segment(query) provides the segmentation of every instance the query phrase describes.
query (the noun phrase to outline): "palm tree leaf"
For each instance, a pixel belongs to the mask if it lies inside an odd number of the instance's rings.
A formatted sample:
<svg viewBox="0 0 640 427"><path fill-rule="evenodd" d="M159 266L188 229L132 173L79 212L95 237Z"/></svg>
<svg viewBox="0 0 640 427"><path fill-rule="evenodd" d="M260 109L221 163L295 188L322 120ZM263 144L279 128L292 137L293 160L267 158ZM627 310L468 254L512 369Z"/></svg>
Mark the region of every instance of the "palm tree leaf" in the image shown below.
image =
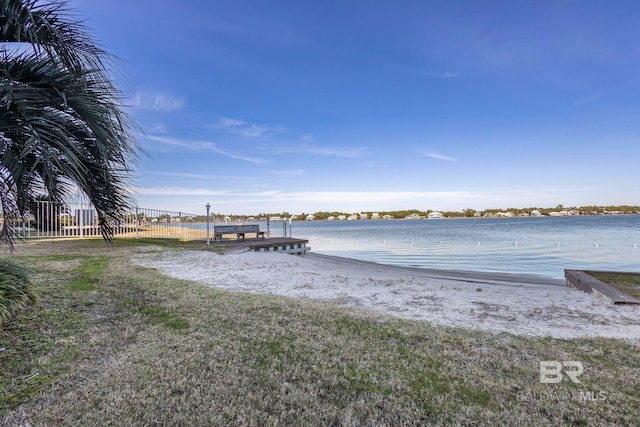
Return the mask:
<svg viewBox="0 0 640 427"><path fill-rule="evenodd" d="M134 124L123 109L121 96L108 77L109 56L95 44L79 21L71 19L65 2L44 3L33 0L7 0L0 2L0 41L28 43L34 49L19 53L0 49L0 148L2 155L0 162L0 207L7 215L15 208L18 214L23 214L31 209L37 197L44 196L53 201L63 201L71 182L87 195L96 209L102 234L108 241L114 233L109 220L120 218L131 203L129 189L133 164L137 163L139 148L133 136Z"/></svg>

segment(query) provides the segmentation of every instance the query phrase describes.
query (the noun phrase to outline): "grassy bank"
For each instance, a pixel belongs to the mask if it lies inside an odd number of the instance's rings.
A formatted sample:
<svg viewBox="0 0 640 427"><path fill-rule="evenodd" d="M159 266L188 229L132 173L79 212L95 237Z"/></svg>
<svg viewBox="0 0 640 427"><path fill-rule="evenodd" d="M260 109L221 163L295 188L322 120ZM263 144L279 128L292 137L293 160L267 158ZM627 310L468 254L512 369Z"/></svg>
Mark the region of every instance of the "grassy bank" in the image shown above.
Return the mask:
<svg viewBox="0 0 640 427"><path fill-rule="evenodd" d="M30 242L20 247L15 260L34 269L38 301L0 329L0 425L163 425L423 425L436 424L555 425L640 425L640 358L638 348L617 339L562 340L531 338L428 325L423 322L393 320L324 303L220 291L194 283L174 279L131 262L134 256L153 256L155 251L204 249L202 243L163 242L118 240L111 247L98 240ZM580 361L585 369L577 384L566 378L559 384L540 383L539 361Z"/></svg>
<svg viewBox="0 0 640 427"><path fill-rule="evenodd" d="M596 272L590 271L589 274L599 280L636 299L640 299L640 274L621 273L611 272Z"/></svg>

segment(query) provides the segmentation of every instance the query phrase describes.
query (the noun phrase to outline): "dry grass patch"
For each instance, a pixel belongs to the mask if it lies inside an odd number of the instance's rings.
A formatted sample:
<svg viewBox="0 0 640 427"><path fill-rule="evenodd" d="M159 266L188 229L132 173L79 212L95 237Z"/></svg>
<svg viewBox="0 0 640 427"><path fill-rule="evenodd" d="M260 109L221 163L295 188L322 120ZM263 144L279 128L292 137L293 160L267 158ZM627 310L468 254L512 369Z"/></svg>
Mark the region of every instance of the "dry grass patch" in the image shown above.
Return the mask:
<svg viewBox="0 0 640 427"><path fill-rule="evenodd" d="M78 254L79 263L53 259L44 254L33 257L25 247L22 256L40 272L41 304L17 319L11 327L2 331L0 347L11 347L11 352L25 352L18 336L31 333L30 343L41 343L45 347L32 349L32 357L12 363L11 371L0 374L3 396L16 388L26 373L45 372L47 380L31 392L16 396L0 410L0 425L145 425L631 425L640 424L640 360L638 348L620 340L604 339L554 340L434 326L424 322L405 321L338 307L328 303L221 291L193 283L169 278L154 270L132 264L130 258L148 250L149 245L124 242L108 248L99 242L86 243L49 243L49 253ZM579 385L566 380L559 384L540 384L539 361L581 361L585 368ZM77 290L67 287L79 274L89 277L94 289ZM55 342L75 351L61 353L53 360L45 360ZM40 330L48 314L60 321L57 328ZM193 250L173 242L162 250ZM105 266L81 272L91 262Z"/></svg>

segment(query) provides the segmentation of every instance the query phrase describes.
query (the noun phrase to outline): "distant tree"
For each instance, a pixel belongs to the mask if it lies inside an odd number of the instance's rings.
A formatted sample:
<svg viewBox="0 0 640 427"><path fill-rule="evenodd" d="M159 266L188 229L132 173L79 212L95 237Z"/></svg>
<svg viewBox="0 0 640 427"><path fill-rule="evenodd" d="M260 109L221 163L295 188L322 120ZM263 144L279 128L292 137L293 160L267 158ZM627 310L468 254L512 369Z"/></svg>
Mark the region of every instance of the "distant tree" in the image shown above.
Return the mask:
<svg viewBox="0 0 640 427"><path fill-rule="evenodd" d="M463 216L466 217L474 217L476 214L476 210L472 209L465 209L463 212Z"/></svg>
<svg viewBox="0 0 640 427"><path fill-rule="evenodd" d="M157 217L159 223L160 222L169 222L171 219L171 215L169 214L162 214Z"/></svg>
<svg viewBox="0 0 640 427"><path fill-rule="evenodd" d="M443 212L442 212L444 217L449 218L455 218L462 217L463 215L463 213L458 211L445 211Z"/></svg>
<svg viewBox="0 0 640 427"><path fill-rule="evenodd" d="M13 247L10 219L18 218L33 210L38 196L62 204L77 188L86 194L96 210L101 233L109 241L114 231L110 221L122 218L131 201L128 189L132 167L137 161L139 149L133 136L133 123L124 110L121 95L109 78L110 65L114 64L112 58L95 43L80 20L76 19L63 1L42 2L37 0L1 0L0 5L0 188L0 206L5 218L1 231L4 242Z"/></svg>

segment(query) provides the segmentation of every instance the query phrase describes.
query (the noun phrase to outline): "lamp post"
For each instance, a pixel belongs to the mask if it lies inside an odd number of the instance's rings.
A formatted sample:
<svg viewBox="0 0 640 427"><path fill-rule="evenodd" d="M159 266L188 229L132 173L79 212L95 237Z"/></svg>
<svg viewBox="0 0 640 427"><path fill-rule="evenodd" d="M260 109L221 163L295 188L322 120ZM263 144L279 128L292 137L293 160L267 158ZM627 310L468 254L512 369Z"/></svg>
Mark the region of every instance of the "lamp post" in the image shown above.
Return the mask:
<svg viewBox="0 0 640 427"><path fill-rule="evenodd" d="M206 213L207 217L206 222L206 237L207 235L206 245L207 247L210 246L210 241L209 224L209 220L210 218L209 213L210 209L210 205L208 202L206 205Z"/></svg>

